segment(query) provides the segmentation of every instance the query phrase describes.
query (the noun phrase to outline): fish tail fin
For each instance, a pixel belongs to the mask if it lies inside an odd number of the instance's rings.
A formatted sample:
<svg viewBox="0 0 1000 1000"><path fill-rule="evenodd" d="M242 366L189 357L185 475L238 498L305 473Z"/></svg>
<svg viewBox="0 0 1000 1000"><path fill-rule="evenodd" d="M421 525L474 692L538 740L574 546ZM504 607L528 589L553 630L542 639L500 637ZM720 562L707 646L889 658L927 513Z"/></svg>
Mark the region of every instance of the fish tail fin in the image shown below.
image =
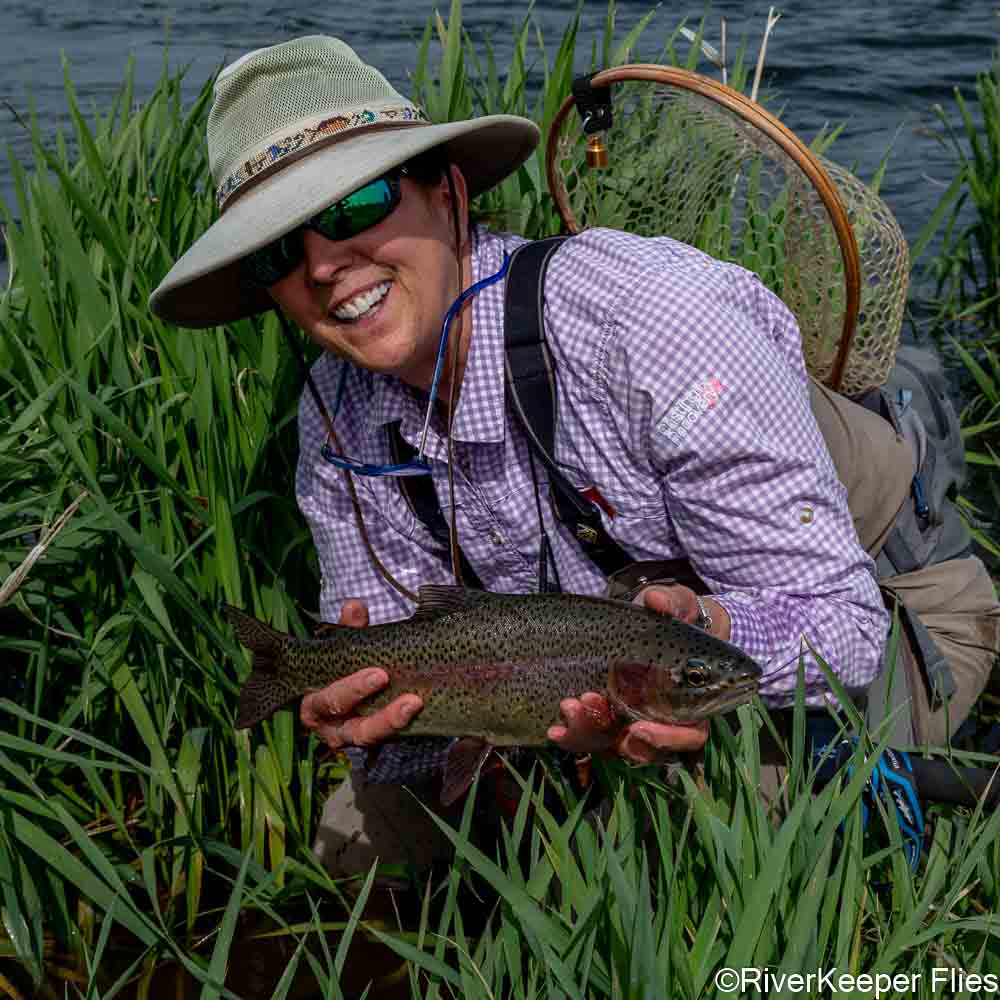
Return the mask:
<svg viewBox="0 0 1000 1000"><path fill-rule="evenodd" d="M239 642L253 653L253 669L274 673L278 667L277 661L285 635L243 611L231 605L223 604L222 609L227 619L232 627Z"/></svg>
<svg viewBox="0 0 1000 1000"><path fill-rule="evenodd" d="M223 605L224 614L233 628L239 642L252 652L252 672L241 687L235 724L236 729L249 727L267 718L301 693L280 672L282 646L285 635L232 605Z"/></svg>

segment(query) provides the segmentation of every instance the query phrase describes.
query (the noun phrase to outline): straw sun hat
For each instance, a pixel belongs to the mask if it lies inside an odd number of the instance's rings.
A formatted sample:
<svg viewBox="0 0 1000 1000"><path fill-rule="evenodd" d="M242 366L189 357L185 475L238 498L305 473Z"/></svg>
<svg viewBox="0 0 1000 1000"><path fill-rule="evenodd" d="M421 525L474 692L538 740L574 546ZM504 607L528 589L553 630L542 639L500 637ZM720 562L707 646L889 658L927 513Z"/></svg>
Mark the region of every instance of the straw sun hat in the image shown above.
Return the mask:
<svg viewBox="0 0 1000 1000"><path fill-rule="evenodd" d="M440 145L465 174L471 197L492 187L525 161L539 141L539 131L532 121L515 116L497 115L444 124L431 124L420 109L397 93L377 70L363 63L349 46L334 37L308 36L248 53L220 73L215 85L207 132L209 160L219 218L180 258L150 297L150 308L158 316L179 325L197 328L226 323L272 308L273 303L263 290L246 288L240 279L240 259L288 232L324 208L423 151Z"/></svg>

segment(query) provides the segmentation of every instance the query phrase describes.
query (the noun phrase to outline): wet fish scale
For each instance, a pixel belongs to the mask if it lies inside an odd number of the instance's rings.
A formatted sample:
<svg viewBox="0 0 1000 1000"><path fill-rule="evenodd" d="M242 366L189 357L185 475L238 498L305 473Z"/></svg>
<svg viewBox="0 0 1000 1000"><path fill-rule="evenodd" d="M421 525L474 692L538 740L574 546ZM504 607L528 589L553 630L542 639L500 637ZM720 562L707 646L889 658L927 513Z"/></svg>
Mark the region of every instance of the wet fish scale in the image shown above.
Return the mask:
<svg viewBox="0 0 1000 1000"><path fill-rule="evenodd" d="M295 697L364 668L382 667L391 675L388 689L366 702L361 711L373 712L404 692L419 693L425 705L407 729L407 734L477 736L496 745L545 743L547 728L558 720L560 700L589 691L606 692L619 710L632 717L681 722L694 721L748 699L761 675L756 664L735 647L686 624L633 605L578 595L500 595L449 587L422 587L418 609L412 619L361 629L334 627L328 637L305 641L275 631L235 609L226 609L241 641L254 652L254 671L242 689L237 726L252 725Z"/></svg>

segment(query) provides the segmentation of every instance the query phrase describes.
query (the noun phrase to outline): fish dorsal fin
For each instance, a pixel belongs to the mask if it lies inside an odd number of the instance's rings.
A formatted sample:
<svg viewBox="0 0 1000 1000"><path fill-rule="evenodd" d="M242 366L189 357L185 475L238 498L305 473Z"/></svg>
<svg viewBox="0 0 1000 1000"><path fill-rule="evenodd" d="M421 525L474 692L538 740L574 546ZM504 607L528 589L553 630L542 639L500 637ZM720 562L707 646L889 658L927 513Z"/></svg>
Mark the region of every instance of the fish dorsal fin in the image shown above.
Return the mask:
<svg viewBox="0 0 1000 1000"><path fill-rule="evenodd" d="M427 618L436 617L446 614L469 609L489 598L490 594L485 591L450 585L423 585L418 590L418 603L413 618Z"/></svg>

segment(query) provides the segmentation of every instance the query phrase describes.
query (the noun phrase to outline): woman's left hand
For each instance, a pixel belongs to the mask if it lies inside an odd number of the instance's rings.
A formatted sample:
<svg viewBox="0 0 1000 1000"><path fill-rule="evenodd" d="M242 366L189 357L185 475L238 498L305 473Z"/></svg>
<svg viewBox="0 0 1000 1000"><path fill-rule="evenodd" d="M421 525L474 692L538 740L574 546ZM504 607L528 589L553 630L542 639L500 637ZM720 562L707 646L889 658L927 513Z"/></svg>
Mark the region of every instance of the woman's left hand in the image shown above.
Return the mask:
<svg viewBox="0 0 1000 1000"><path fill-rule="evenodd" d="M597 693L589 692L578 698L564 699L559 706L565 724L550 727L547 734L549 739L565 750L578 753L609 752L639 763L653 763L660 758L661 751L674 752L688 752L701 749L707 740L708 722L700 722L689 725L669 725L645 721L637 722L622 728L606 699Z"/></svg>
<svg viewBox="0 0 1000 1000"><path fill-rule="evenodd" d="M622 729L606 699L597 693L589 692L578 698L565 698L559 706L565 725L553 725L548 731L547 737L563 749L574 752L611 752L638 763L652 763L658 760L662 751L675 752L689 752L701 749L707 740L708 722L704 721L690 725L669 725L640 720ZM678 618L690 624L698 620L699 610L695 594L690 588L680 585L654 584L643 589L633 600L661 614ZM709 598L702 599L712 620L711 634L728 640L730 632L730 619L724 608Z"/></svg>

